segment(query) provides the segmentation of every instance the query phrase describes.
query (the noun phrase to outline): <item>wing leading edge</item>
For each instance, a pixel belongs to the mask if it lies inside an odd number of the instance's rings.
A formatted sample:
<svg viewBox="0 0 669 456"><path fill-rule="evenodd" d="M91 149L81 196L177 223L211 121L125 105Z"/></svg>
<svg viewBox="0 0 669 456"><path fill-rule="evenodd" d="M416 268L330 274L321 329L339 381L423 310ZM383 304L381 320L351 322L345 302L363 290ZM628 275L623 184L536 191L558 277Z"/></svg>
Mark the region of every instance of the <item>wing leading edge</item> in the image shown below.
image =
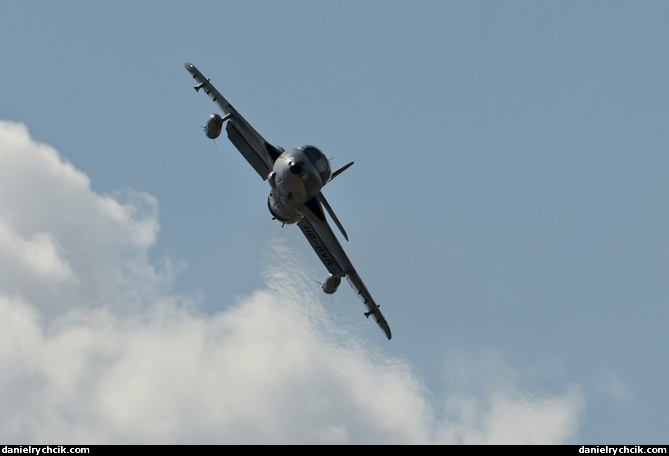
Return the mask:
<svg viewBox="0 0 669 456"><path fill-rule="evenodd" d="M228 121L226 128L228 137L233 144L247 160L264 181L272 169L275 161L281 154L279 150L265 140L236 110L201 73L193 64L187 62L184 66L197 82L195 86L196 91L203 90L224 114L223 119Z"/></svg>
<svg viewBox="0 0 669 456"><path fill-rule="evenodd" d="M374 300L354 268L328 223L317 214L309 213L313 211L307 206L309 210L297 224L326 268L331 274L341 277L345 277L362 302L366 309L365 316L373 318L389 340L392 338L390 327Z"/></svg>

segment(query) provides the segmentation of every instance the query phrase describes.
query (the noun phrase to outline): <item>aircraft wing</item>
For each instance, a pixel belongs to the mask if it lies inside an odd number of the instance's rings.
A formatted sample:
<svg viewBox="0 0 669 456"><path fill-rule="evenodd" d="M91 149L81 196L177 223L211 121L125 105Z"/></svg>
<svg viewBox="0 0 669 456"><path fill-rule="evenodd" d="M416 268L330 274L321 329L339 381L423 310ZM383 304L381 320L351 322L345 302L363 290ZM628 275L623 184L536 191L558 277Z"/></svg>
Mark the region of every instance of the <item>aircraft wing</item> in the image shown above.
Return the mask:
<svg viewBox="0 0 669 456"><path fill-rule="evenodd" d="M219 108L224 114L223 119L228 121L226 128L228 138L264 180L273 168L274 161L280 156L281 152L265 140L236 110L201 73L193 64L187 62L184 66L197 82L195 86L196 90L202 89Z"/></svg>
<svg viewBox="0 0 669 456"><path fill-rule="evenodd" d="M347 280L362 302L366 309L365 316L373 318L389 340L391 339L391 330L380 309L365 286L324 217L322 210L315 200L310 203L305 204L304 216L297 224L324 265L331 274L341 277L345 276Z"/></svg>

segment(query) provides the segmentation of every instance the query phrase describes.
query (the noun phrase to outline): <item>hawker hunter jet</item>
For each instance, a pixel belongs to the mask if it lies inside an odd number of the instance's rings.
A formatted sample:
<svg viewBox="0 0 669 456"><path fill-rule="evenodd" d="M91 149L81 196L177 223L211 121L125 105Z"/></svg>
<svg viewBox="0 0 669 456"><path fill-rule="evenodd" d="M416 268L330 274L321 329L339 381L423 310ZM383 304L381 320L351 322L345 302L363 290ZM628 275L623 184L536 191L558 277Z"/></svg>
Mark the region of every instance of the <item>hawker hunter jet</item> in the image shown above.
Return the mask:
<svg viewBox="0 0 669 456"><path fill-rule="evenodd" d="M323 209L327 212L346 240L348 236L321 191L325 185L351 166L352 162L333 172L328 159L318 148L308 145L286 150L269 144L211 84L193 64L187 62L185 66L196 82L195 91L203 90L224 114L210 114L204 126L204 134L211 139L216 139L220 134L224 125L229 139L261 177L269 183L268 207L273 218L284 224L297 224L328 271L322 283L322 290L328 294L335 293L344 276L366 308L365 317L372 317L387 337L391 340L391 331L382 313L357 273L327 221Z"/></svg>

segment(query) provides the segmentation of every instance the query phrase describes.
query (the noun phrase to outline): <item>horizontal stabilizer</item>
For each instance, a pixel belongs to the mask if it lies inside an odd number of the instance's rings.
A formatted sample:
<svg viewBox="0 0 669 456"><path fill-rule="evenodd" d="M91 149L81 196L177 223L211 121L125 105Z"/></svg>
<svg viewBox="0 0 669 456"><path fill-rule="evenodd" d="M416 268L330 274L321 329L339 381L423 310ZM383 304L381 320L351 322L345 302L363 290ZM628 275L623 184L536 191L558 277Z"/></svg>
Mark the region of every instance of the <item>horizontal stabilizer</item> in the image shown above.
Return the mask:
<svg viewBox="0 0 669 456"><path fill-rule="evenodd" d="M341 168L333 172L328 182L332 181L333 179L346 170L354 164L354 162L351 162Z"/></svg>

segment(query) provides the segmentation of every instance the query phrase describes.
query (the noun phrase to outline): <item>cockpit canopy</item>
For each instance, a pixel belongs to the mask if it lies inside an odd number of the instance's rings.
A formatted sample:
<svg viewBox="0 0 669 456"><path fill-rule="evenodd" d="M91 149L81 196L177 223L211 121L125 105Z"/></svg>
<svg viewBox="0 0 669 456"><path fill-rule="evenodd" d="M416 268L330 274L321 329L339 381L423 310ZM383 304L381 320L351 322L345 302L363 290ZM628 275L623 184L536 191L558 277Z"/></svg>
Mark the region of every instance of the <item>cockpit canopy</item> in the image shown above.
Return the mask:
<svg viewBox="0 0 669 456"><path fill-rule="evenodd" d="M315 166L321 177L323 186L328 182L331 176L331 170L329 162L325 155L317 148L313 146L309 145L305 145L298 148L303 151L312 164Z"/></svg>

